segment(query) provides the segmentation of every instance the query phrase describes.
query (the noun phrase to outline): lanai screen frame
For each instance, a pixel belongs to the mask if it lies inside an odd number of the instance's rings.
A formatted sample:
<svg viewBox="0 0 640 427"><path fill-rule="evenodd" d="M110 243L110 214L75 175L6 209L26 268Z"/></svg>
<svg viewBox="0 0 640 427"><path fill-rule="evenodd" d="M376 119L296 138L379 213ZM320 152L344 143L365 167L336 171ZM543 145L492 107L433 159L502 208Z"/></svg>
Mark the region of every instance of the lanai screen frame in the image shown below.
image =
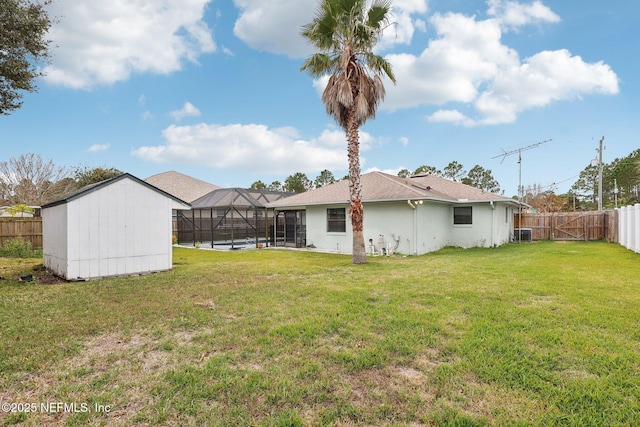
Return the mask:
<svg viewBox="0 0 640 427"><path fill-rule="evenodd" d="M273 228L273 209L266 208L264 204L286 197L292 193L251 189L230 188L226 189L217 189L203 196L192 203L192 209L187 212L178 212L177 223L177 234L178 244L184 244L196 246L197 243L211 242L211 247L224 246L234 249L238 246L246 246L248 242L258 247L263 243L268 246L274 239L270 234Z"/></svg>

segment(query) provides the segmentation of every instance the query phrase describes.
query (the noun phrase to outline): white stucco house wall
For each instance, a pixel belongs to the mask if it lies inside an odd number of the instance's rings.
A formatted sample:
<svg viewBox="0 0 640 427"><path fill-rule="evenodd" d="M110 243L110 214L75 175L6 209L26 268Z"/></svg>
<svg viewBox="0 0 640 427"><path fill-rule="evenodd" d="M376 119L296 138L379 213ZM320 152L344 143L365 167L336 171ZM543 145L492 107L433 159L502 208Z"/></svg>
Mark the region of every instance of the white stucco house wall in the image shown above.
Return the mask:
<svg viewBox="0 0 640 427"><path fill-rule="evenodd" d="M449 246L454 246L466 248L499 246L512 240L514 211L519 207L518 201L433 175L420 175L409 178L402 178L380 172L371 172L361 176L364 213L364 236L368 252L392 251L398 253L420 255ZM285 198L268 204L281 219L273 230L276 246L312 246L322 250L343 253L352 253L352 229L349 216L349 195L348 182L344 180L333 184Z"/></svg>
<svg viewBox="0 0 640 427"><path fill-rule="evenodd" d="M190 209L189 204L129 174L123 175L88 186L57 200L42 206L43 228L43 250L44 266L55 274L68 280L84 280L110 276L127 275L169 270L172 266L172 209Z"/></svg>

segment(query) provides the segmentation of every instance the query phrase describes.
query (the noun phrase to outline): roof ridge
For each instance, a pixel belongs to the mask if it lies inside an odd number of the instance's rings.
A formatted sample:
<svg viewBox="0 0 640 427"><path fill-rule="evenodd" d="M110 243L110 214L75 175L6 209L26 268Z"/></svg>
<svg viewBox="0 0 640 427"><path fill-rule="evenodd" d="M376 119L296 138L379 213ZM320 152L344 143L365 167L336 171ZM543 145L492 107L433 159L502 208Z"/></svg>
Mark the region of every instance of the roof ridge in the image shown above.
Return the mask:
<svg viewBox="0 0 640 427"><path fill-rule="evenodd" d="M467 191L477 194L485 195L491 197L497 197L502 199L509 200L510 198L500 194L491 192L465 183L440 176L440 175L424 173L410 177L412 179L434 179L439 181L448 186L452 186L452 185L464 188Z"/></svg>
<svg viewBox="0 0 640 427"><path fill-rule="evenodd" d="M428 190L422 190L414 186L410 185L406 182L406 178L399 177L379 171L374 171L370 173L376 173L380 175L385 179L389 180L395 184L405 187L411 191L415 192L418 196L425 196L424 191Z"/></svg>

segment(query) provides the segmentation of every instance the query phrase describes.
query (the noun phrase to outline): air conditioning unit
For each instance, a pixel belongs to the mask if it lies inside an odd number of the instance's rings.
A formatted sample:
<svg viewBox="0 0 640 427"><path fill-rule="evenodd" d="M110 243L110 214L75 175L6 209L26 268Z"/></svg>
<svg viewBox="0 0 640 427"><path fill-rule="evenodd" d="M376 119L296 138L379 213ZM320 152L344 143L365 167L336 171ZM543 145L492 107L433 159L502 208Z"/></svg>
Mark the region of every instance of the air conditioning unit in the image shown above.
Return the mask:
<svg viewBox="0 0 640 427"><path fill-rule="evenodd" d="M532 240L532 229L530 228L515 228L514 231L514 241L519 242L531 242Z"/></svg>

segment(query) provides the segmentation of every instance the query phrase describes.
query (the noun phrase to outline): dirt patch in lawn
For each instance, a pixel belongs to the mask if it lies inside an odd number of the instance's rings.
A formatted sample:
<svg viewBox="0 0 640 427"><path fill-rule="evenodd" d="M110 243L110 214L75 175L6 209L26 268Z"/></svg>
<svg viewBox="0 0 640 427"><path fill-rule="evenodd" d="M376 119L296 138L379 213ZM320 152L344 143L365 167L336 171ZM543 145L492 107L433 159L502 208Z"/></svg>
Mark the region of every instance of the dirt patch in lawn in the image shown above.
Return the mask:
<svg viewBox="0 0 640 427"><path fill-rule="evenodd" d="M37 283L48 285L53 285L63 283L69 283L64 279L55 275L46 269L44 272L37 272L36 279Z"/></svg>
<svg viewBox="0 0 640 427"><path fill-rule="evenodd" d="M168 371L186 363L193 363L192 338L196 333L208 333L205 329L186 333L182 331L164 335L159 338L144 332L134 333L127 336L111 333L99 335L86 341L83 349L74 357L65 359L42 372L35 374L24 374L13 379L9 388L0 392L0 402L59 402L78 405L88 404L88 412L60 411L54 414L41 411L27 414L23 425L63 425L71 421L70 417L88 417L87 423L106 423L110 425L131 425L134 419L147 416L152 418L154 414L146 414L158 398L154 390ZM0 413L0 425L4 425L12 414ZM95 404L104 405L110 410L95 411Z"/></svg>

